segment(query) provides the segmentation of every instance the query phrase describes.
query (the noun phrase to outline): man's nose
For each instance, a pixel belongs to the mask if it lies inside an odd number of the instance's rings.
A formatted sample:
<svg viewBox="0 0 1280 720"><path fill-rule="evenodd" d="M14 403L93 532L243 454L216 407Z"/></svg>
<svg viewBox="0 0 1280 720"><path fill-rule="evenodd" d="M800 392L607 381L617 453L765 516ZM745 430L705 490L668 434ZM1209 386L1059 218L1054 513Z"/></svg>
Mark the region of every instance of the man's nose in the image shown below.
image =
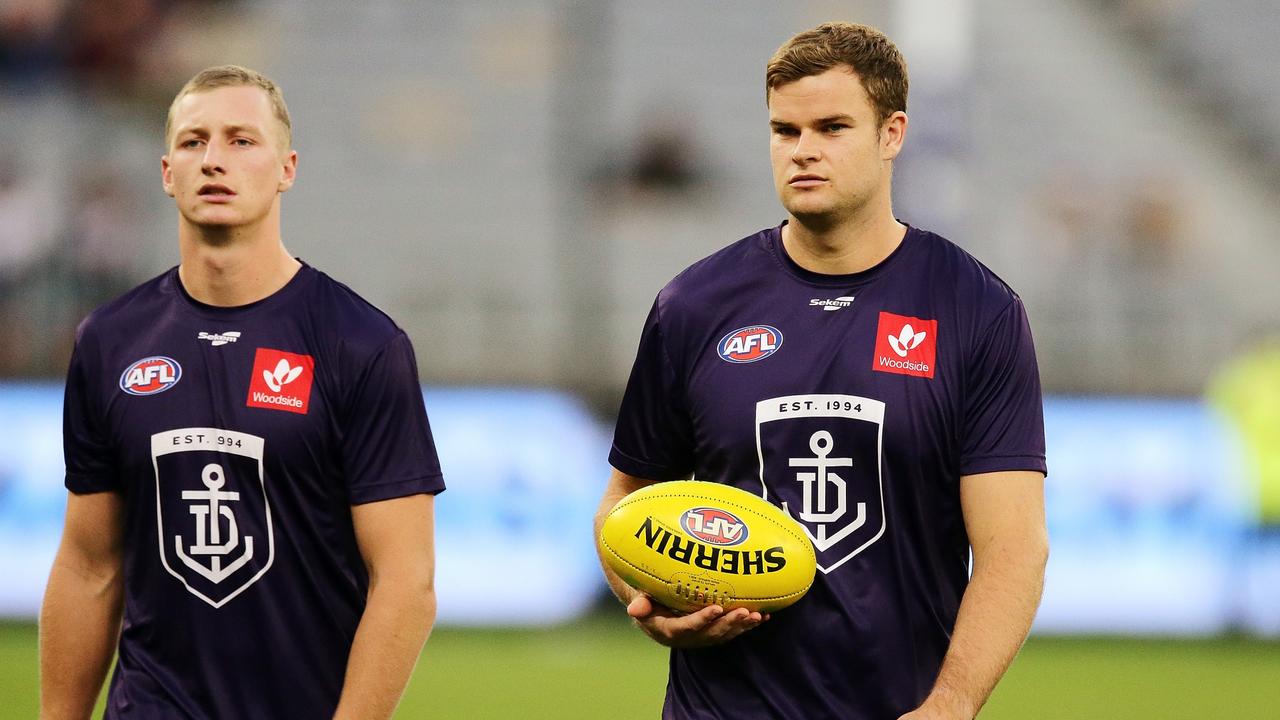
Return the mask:
<svg viewBox="0 0 1280 720"><path fill-rule="evenodd" d="M813 133L807 130L802 130L797 138L792 154L793 161L801 165L807 164L820 159L821 155L817 140Z"/></svg>
<svg viewBox="0 0 1280 720"><path fill-rule="evenodd" d="M225 172L221 160L221 151L214 142L209 142L206 147L202 162L202 172L207 175L222 174Z"/></svg>

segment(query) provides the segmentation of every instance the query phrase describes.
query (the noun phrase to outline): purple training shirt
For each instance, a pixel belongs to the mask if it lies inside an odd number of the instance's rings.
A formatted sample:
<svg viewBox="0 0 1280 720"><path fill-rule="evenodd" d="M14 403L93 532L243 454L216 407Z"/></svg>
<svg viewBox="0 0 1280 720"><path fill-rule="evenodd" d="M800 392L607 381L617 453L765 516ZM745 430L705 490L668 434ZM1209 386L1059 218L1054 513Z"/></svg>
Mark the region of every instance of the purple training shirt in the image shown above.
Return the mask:
<svg viewBox="0 0 1280 720"><path fill-rule="evenodd" d="M204 306L185 293L175 268L92 313L79 329L66 387L64 434L68 489L75 493L119 492L124 499L124 620L106 718L331 718L341 691L349 650L366 601L368 577L353 531L351 505L444 490L410 342L392 320L341 284L305 264L284 288L262 301L235 308Z"/></svg>
<svg viewBox="0 0 1280 720"><path fill-rule="evenodd" d="M647 321L620 414L609 462L623 473L660 481L689 477L733 485L768 498L804 526L817 551L819 571L812 589L799 602L727 644L707 649L672 651L664 718L893 720L925 699L940 669L969 575L969 546L960 506L959 479L963 475L1010 470L1046 471L1041 392L1029 326L1021 300L1007 285L967 253L939 236L912 227L890 257L865 272L839 276L816 274L795 265L782 248L780 227L745 238L686 269L660 292Z"/></svg>

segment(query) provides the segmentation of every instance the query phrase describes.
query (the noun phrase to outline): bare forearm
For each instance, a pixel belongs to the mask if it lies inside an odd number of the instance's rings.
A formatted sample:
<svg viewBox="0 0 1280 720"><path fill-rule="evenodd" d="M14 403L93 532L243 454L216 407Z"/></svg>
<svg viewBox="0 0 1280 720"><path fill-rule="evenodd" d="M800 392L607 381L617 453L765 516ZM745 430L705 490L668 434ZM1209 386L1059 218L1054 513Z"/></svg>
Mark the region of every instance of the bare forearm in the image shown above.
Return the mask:
<svg viewBox="0 0 1280 720"><path fill-rule="evenodd" d="M334 718L367 719L390 718L395 710L433 625L436 613L436 599L432 587L388 581L371 587L368 602L358 627L349 657L342 695Z"/></svg>
<svg viewBox="0 0 1280 720"><path fill-rule="evenodd" d="M614 595L626 606L637 594L636 590L623 581L601 558L601 567L607 582ZM597 540L597 553L601 552L598 541L604 519L613 508L627 493L621 491L606 491L594 520L594 536Z"/></svg>
<svg viewBox="0 0 1280 720"><path fill-rule="evenodd" d="M1047 546L1000 553L981 566L976 566L970 583L962 599L950 645L934 688L925 704L948 709L949 716L971 718L976 715L1008 668L1027 636L1041 598Z"/></svg>
<svg viewBox="0 0 1280 720"><path fill-rule="evenodd" d="M122 605L122 579L119 570L105 574L95 574L66 561L59 557L51 572L40 615L40 719L45 720L65 720L89 718L112 659L120 628Z"/></svg>

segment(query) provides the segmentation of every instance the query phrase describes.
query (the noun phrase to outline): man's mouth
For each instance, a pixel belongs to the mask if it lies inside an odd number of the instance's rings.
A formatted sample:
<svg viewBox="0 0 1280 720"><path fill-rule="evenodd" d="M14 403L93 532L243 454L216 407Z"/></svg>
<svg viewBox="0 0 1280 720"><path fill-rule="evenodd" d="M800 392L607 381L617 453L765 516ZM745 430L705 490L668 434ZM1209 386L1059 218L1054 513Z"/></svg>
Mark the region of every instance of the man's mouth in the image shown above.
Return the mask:
<svg viewBox="0 0 1280 720"><path fill-rule="evenodd" d="M226 186L219 184L206 184L198 190L198 196L225 197L231 197L236 193Z"/></svg>
<svg viewBox="0 0 1280 720"><path fill-rule="evenodd" d="M811 187L819 185L826 182L826 178L815 174L798 174L791 177L788 181L789 185L795 187Z"/></svg>

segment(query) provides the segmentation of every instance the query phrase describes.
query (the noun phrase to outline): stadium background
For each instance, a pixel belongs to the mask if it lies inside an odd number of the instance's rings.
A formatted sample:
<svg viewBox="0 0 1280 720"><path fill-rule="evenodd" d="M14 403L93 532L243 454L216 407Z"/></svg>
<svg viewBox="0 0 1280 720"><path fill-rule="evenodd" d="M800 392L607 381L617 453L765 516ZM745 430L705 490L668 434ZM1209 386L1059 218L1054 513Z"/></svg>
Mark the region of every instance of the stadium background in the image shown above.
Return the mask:
<svg viewBox="0 0 1280 720"><path fill-rule="evenodd" d="M0 4L0 438L0 718L34 716L36 684L34 615L61 521L60 383L76 321L94 305L176 263L173 211L157 180L165 105L186 78L208 64L235 62L261 69L282 84L294 118L300 180L283 202L287 246L391 312L414 339L450 490L439 500L441 624L428 644L400 717L655 717L663 688L664 654L621 621L593 567L587 519L604 480L608 430L652 294L685 264L781 218L767 168L763 62L789 34L831 18L882 26L904 49L912 74L909 139L894 180L898 217L956 239L1021 291L1031 313L1048 401L1050 530L1054 547L1044 605L1034 635L982 718L1266 718L1280 715L1280 281L1280 10L1273 0L848 0L706 2L553 0L449 2L303 0L11 0Z"/></svg>

